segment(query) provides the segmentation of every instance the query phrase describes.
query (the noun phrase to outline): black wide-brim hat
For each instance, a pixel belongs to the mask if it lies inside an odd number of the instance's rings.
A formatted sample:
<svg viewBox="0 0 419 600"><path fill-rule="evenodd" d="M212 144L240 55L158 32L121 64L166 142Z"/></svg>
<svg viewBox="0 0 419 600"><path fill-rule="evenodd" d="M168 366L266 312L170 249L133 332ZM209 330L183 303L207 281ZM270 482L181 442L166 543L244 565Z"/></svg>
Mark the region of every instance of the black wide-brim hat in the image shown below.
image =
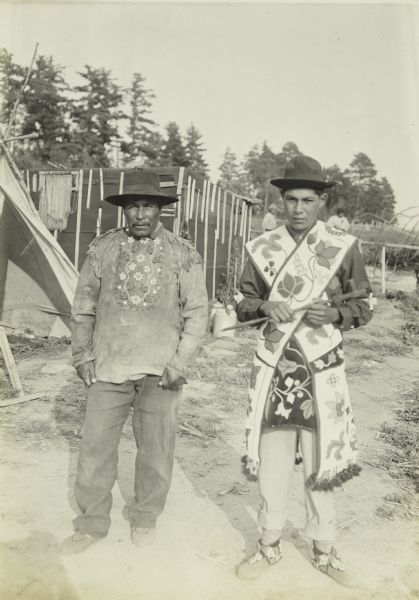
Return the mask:
<svg viewBox="0 0 419 600"><path fill-rule="evenodd" d="M150 171L133 169L124 172L123 190L121 194L110 195L104 199L109 203L118 206L123 206L129 202L134 200L145 199L149 199L157 202L162 206L174 203L179 201L178 196L170 196L162 193L159 180L158 174Z"/></svg>
<svg viewBox="0 0 419 600"><path fill-rule="evenodd" d="M326 176L320 164L313 158L303 155L298 155L286 163L283 176L282 178L275 178L270 181L271 184L283 190L294 188L306 188L318 190L323 190L335 186L336 182L327 180Z"/></svg>

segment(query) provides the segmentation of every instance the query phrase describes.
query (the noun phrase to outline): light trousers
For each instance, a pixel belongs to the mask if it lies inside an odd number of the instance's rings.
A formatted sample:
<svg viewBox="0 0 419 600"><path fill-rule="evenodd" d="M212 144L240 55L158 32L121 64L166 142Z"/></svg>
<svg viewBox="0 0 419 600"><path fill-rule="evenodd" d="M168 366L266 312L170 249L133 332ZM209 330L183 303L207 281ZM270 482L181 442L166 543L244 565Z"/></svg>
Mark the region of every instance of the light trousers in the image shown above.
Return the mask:
<svg viewBox="0 0 419 600"><path fill-rule="evenodd" d="M262 532L261 542L265 544L271 544L281 537L283 529L287 520L289 491L294 470L297 439L297 431L293 429L284 430L264 429L261 434L260 445L259 489L261 502L259 513L259 522ZM332 491L311 491L304 485L306 518L305 535L318 542L316 545L321 551L329 552L335 536L335 517L334 496ZM300 434L300 450L303 458L304 476L305 482L316 469L316 433L301 429Z"/></svg>

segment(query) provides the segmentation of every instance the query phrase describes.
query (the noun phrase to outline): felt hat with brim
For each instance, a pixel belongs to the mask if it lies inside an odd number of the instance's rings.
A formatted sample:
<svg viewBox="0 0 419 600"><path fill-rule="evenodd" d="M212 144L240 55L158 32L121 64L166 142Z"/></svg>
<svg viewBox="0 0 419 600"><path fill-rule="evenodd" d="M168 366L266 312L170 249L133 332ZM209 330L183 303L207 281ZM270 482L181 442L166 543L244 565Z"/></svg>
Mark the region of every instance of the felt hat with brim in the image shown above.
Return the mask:
<svg viewBox="0 0 419 600"><path fill-rule="evenodd" d="M270 181L271 184L283 190L295 188L305 188L318 190L322 190L335 186L336 182L327 180L324 172L320 164L313 158L303 155L298 155L286 163L283 176L282 178L277 178Z"/></svg>
<svg viewBox="0 0 419 600"><path fill-rule="evenodd" d="M178 202L177 196L170 196L162 193L159 180L157 173L143 170L131 170L124 173L123 189L122 193L109 196L104 199L109 203L118 206L123 206L132 201L143 199L149 199L157 202L162 206Z"/></svg>

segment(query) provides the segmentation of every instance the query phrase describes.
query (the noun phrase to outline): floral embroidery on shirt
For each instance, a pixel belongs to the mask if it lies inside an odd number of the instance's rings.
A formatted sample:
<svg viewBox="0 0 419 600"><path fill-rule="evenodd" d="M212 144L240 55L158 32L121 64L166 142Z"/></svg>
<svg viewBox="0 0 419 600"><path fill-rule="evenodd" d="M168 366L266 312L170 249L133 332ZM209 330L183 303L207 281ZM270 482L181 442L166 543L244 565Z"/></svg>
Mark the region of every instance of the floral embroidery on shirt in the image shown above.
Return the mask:
<svg viewBox="0 0 419 600"><path fill-rule="evenodd" d="M116 264L115 285L115 291L118 303L127 308L134 308L138 310L146 309L155 305L161 292L162 260L164 252L163 242L158 237L154 240L150 238L135 239L129 235L120 245L120 250Z"/></svg>

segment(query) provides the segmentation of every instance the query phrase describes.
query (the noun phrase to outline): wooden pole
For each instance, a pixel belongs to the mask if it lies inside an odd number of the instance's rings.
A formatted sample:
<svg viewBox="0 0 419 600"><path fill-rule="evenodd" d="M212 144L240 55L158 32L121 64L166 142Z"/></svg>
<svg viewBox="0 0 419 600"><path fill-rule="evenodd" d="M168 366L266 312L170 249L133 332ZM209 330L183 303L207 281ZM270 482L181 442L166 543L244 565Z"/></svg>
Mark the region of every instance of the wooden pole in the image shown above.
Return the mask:
<svg viewBox="0 0 419 600"><path fill-rule="evenodd" d="M118 209L117 223L117 227L121 227L122 225L122 220L123 212L122 207L119 206ZM118 193L121 194L123 193L124 179L124 171L121 171L120 175L119 188Z"/></svg>
<svg viewBox="0 0 419 600"><path fill-rule="evenodd" d="M216 280L217 258L217 248L219 236L218 229L215 229L214 236L214 247L213 264L213 268L212 289L212 299L216 298L215 297L216 287Z"/></svg>
<svg viewBox="0 0 419 600"><path fill-rule="evenodd" d="M247 227L246 229L247 221L247 211L248 207L246 203L243 203L244 216L243 221L242 241L242 245L241 264L243 269L244 254L246 239L246 235Z"/></svg>
<svg viewBox="0 0 419 600"><path fill-rule="evenodd" d="M232 196L232 200L230 213L229 234L228 246L227 267L227 274L229 274L230 268L231 252L233 233L233 229L234 211L235 197L233 193Z"/></svg>
<svg viewBox="0 0 419 600"><path fill-rule="evenodd" d="M22 403L28 401L41 398L44 394L37 393L29 395L25 395L19 374L3 325L0 325L0 349L3 355L4 360L14 392L17 393L17 397L3 400L0 400L0 407L5 407Z"/></svg>
<svg viewBox="0 0 419 600"><path fill-rule="evenodd" d="M197 193L197 199L196 206L195 219L194 238L194 244L195 250L197 247L197 235L198 223L198 219L200 204L200 191L198 188Z"/></svg>
<svg viewBox="0 0 419 600"><path fill-rule="evenodd" d="M215 299L216 285L216 279L217 259L217 255L219 236L220 226L221 204L221 188L218 188L217 201L216 224L214 235L214 244L213 267L213 273L212 294L212 298Z"/></svg>
<svg viewBox="0 0 419 600"><path fill-rule="evenodd" d="M242 199L241 204L241 216L240 221L239 236L244 237L245 224L246 220L246 211L247 205Z"/></svg>
<svg viewBox="0 0 419 600"><path fill-rule="evenodd" d="M0 326L0 346L4 359L5 364L10 378L10 381L14 390L19 396L23 396L23 388L16 365L13 355L11 351L5 331L3 327L4 326Z"/></svg>
<svg viewBox="0 0 419 600"><path fill-rule="evenodd" d="M204 182L202 194L202 198L201 213L200 217L201 223L204 219L205 211L205 206L207 194L207 180L204 180ZM209 186L209 181L208 184Z"/></svg>
<svg viewBox="0 0 419 600"><path fill-rule="evenodd" d="M239 197L236 197L235 195L235 199L237 199L237 205L235 211L235 215L234 230L234 234L236 237L237 233L238 217L239 209Z"/></svg>
<svg viewBox="0 0 419 600"><path fill-rule="evenodd" d="M188 222L189 218L189 214L191 201L192 181L192 178L189 174L188 178L187 183L186 204L184 214L184 222Z"/></svg>
<svg viewBox="0 0 419 600"><path fill-rule="evenodd" d="M79 172L78 192L77 203L76 231L75 240L75 251L74 264L77 270L79 268L79 258L80 236L81 221L82 209L82 203L83 181L83 171L82 168Z"/></svg>
<svg viewBox="0 0 419 600"><path fill-rule="evenodd" d="M211 212L214 212L215 206L215 201L217 189L217 187L214 183L212 188L211 205Z"/></svg>
<svg viewBox="0 0 419 600"><path fill-rule="evenodd" d="M381 251L381 290L383 295L385 294L386 290L386 248L384 244Z"/></svg>
<svg viewBox="0 0 419 600"><path fill-rule="evenodd" d="M102 210L101 206L98 210L97 216L96 229L96 237L99 237L101 234L101 228L102 214Z"/></svg>
<svg viewBox="0 0 419 600"><path fill-rule="evenodd" d="M104 199L104 189L103 174L103 170L101 167L99 170L99 176L100 198L100 202L102 203ZM96 232L96 237L100 236L101 234L102 211L102 207L99 207L97 215Z"/></svg>
<svg viewBox="0 0 419 600"><path fill-rule="evenodd" d="M252 220L253 212L252 207L253 206L249 205L249 211L248 224L248 228L247 241L250 241L251 239L251 232Z"/></svg>
<svg viewBox="0 0 419 600"><path fill-rule="evenodd" d="M100 187L100 201L103 202L104 198L104 186L103 169L101 168L99 169Z"/></svg>
<svg viewBox="0 0 419 600"><path fill-rule="evenodd" d="M188 218L192 220L194 208L195 202L195 197L196 181L194 178L192 181L192 186L190 200L189 213Z"/></svg>
<svg viewBox="0 0 419 600"><path fill-rule="evenodd" d="M221 209L221 188L218 188L217 203L216 222L216 229L219 233L220 229L220 225Z"/></svg>
<svg viewBox="0 0 419 600"><path fill-rule="evenodd" d="M225 189L223 196L223 211L222 232L221 241L223 245L225 242L226 219L226 215L227 197L227 192Z"/></svg>
<svg viewBox="0 0 419 600"><path fill-rule="evenodd" d="M179 236L180 230L180 216L182 208L182 190L185 171L185 167L179 167L178 179L177 183L176 194L180 200L175 207L176 214L173 225L173 233Z"/></svg>
<svg viewBox="0 0 419 600"><path fill-rule="evenodd" d="M9 137L16 115L17 111L19 105L27 84L32 71L33 66L38 49L39 43L36 43L34 51L31 62L27 70L26 76L22 86L19 91L16 98L13 108L11 112L8 124L5 132L4 137L5 138Z"/></svg>
<svg viewBox="0 0 419 600"><path fill-rule="evenodd" d="M203 263L204 281L206 277L207 268L208 252L208 231L209 219L210 197L210 184L208 181L207 192L207 196L205 204L205 210L204 233L204 250Z"/></svg>
<svg viewBox="0 0 419 600"><path fill-rule="evenodd" d="M90 169L89 172L88 186L86 204L86 209L90 209L91 194L92 184L92 169Z"/></svg>

